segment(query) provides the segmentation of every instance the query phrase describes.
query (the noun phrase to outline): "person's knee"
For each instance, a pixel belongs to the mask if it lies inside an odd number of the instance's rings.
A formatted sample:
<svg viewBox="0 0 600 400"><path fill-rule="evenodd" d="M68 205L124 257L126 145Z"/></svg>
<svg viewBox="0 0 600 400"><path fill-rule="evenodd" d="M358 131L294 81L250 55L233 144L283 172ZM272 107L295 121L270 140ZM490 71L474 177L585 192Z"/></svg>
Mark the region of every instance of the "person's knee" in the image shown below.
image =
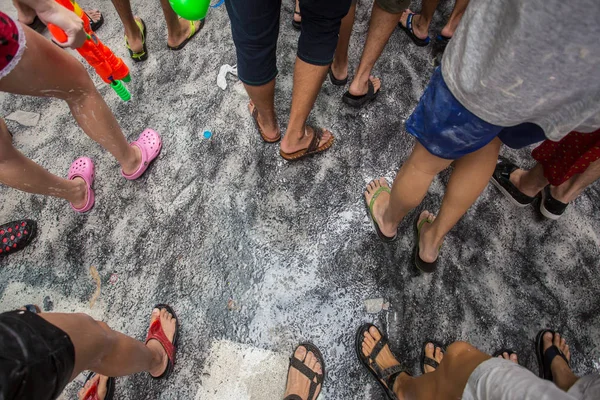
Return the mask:
<svg viewBox="0 0 600 400"><path fill-rule="evenodd" d="M475 347L470 344L466 342L457 341L451 344L447 349L444 357L459 357L465 354L467 354L473 351L479 351Z"/></svg>
<svg viewBox="0 0 600 400"><path fill-rule="evenodd" d="M97 90L96 89L94 84L83 64L77 62L70 69L70 86L67 90L63 90L55 97L58 97L68 101L73 101L85 98Z"/></svg>

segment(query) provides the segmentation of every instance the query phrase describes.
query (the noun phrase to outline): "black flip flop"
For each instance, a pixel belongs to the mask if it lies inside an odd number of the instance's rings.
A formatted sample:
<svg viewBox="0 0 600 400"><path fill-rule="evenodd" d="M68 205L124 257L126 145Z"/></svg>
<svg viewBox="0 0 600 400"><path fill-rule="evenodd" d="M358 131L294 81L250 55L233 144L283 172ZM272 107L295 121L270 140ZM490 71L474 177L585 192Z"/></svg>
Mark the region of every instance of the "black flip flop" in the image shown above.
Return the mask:
<svg viewBox="0 0 600 400"><path fill-rule="evenodd" d="M537 333L536 340L536 353L539 369L539 377L548 380L553 381L553 378L550 366L551 366L552 361L557 355L563 358L570 368L570 364L563 352L554 345L550 346L544 353L543 346L543 337L546 333L550 332L553 336L557 333L555 331L548 329L544 329Z"/></svg>
<svg viewBox="0 0 600 400"><path fill-rule="evenodd" d="M332 84L336 86L344 86L347 84L348 80L348 76L345 77L347 78L341 79L337 79L334 75L330 65L329 69L328 74Z"/></svg>
<svg viewBox="0 0 600 400"><path fill-rule="evenodd" d="M366 323L358 329L355 340L355 348L358 358L365 367L375 378L387 396L389 400L397 400L397 397L393 391L394 382L399 375L404 372L410 375L401 364L382 370L375 361L376 357L381 351L385 345L389 343L388 338L375 325ZM362 344L364 340L364 333L368 331L371 327L375 327L379 331L381 338L375 345L369 357L365 356L362 351Z"/></svg>
<svg viewBox="0 0 600 400"><path fill-rule="evenodd" d="M102 13L100 13L100 17L97 21L93 21L92 19L87 12L84 11L84 12L90 21L90 26L92 30L92 31L96 32L102 26L104 22L104 17Z"/></svg>
<svg viewBox="0 0 600 400"><path fill-rule="evenodd" d="M113 377L109 377L107 381L107 391L104 400L113 400L114 398L115 386L115 378ZM95 372L90 372L87 377L84 383L84 385L93 378L96 374Z"/></svg>
<svg viewBox="0 0 600 400"><path fill-rule="evenodd" d="M11 254L24 248L33 240L37 232L37 224L35 221L27 219L13 221L2 225L0 225L0 256Z"/></svg>
<svg viewBox="0 0 600 400"><path fill-rule="evenodd" d="M35 19L30 24L26 24L28 27L34 30L39 33L41 33L46 29L46 25L41 21L37 15L33 18Z"/></svg>
<svg viewBox="0 0 600 400"><path fill-rule="evenodd" d="M173 338L172 344L174 348L173 359L169 358L167 366L164 372L160 376L156 377L150 375L153 379L157 380L164 379L168 378L172 372L174 368L175 359L177 348L179 328L180 327L179 320L175 312L169 305L165 304L158 304L153 307L153 309L160 309L158 310L166 309L176 320L175 330ZM145 341L146 344L150 339L158 340L164 348L164 346L158 339L154 338L149 338L150 326L148 330L148 335Z"/></svg>
<svg viewBox="0 0 600 400"><path fill-rule="evenodd" d="M496 358L503 355L503 353L507 353L509 356L509 357L513 354L517 354L514 350L505 348L503 348L498 350L492 354L492 357Z"/></svg>
<svg viewBox="0 0 600 400"><path fill-rule="evenodd" d="M439 364L436 360L425 355L425 350L428 343L432 343L434 346L434 357L435 355L435 349L440 348L443 354L445 351L445 346L439 342L432 340L428 340L423 343L422 348L421 359L420 364L421 372L426 375L425 364L435 369L439 368Z"/></svg>
<svg viewBox="0 0 600 400"><path fill-rule="evenodd" d="M292 19L292 24L293 28L299 31L301 30L301 21L296 21L293 17ZM301 16L301 13L297 11L293 11L295 12L293 13Z"/></svg>
<svg viewBox="0 0 600 400"><path fill-rule="evenodd" d="M326 374L324 358L318 348L311 343L306 342L298 345L290 358L290 361L288 369L288 378L289 376L289 369L293 368L299 371L303 375L309 379L311 383L310 386L308 400L315 400L319 397L314 397L317 386L321 385L321 389ZM322 374L318 374L313 371L304 364L305 359L309 352L312 352L320 364L322 369ZM298 347L304 347L307 351L304 360L297 359L294 355ZM282 400L303 400L300 396L292 394ZM315 383L315 376L317 380ZM286 386L287 388L287 381Z"/></svg>
<svg viewBox="0 0 600 400"><path fill-rule="evenodd" d="M369 78L368 83L368 89L367 94L358 96L352 95L348 90L342 97L343 102L353 107L358 108L362 107L367 103L375 99L378 95L381 90L380 88L376 93L373 84Z"/></svg>
<svg viewBox="0 0 600 400"><path fill-rule="evenodd" d="M429 36L425 39L418 38L414 33L412 22L415 13L410 13L407 18L406 23L406 27L399 21L398 25L417 46L422 47L427 46L430 42L430 38Z"/></svg>
<svg viewBox="0 0 600 400"><path fill-rule="evenodd" d="M424 223L431 223L433 222L427 219L424 219L420 222L415 225L416 229L416 241L414 258L415 266L421 271L425 273L432 273L437 267L439 256L434 262L430 263L424 261L420 258L419 253L420 230Z"/></svg>
<svg viewBox="0 0 600 400"><path fill-rule="evenodd" d="M379 226L373 215L372 209L377 197L383 192L387 192L387 193L391 194L391 188L384 186L380 186L375 192L372 197L370 202L366 202L366 197L363 196L364 201L367 208L371 222L375 230L378 237L384 242L392 242L397 240L398 236L397 234L392 237L389 237L383 234L379 227Z"/></svg>
<svg viewBox="0 0 600 400"><path fill-rule="evenodd" d="M201 31L205 24L205 19L202 19L198 28L187 38L180 44L177 46L173 47L168 45L168 48L173 51L178 51L183 49L191 39L192 39ZM193 25L190 25L195 27L194 22L196 21L188 21Z"/></svg>

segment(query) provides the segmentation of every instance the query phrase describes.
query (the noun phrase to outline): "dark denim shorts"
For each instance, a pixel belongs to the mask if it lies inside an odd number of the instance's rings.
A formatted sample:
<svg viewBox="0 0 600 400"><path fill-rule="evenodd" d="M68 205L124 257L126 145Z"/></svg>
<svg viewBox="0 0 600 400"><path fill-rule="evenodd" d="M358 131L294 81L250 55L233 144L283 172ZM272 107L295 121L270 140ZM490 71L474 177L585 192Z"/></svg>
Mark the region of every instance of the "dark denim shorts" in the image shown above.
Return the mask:
<svg viewBox="0 0 600 400"><path fill-rule="evenodd" d="M274 79L278 73L276 65L276 51L279 32L281 0L226 0L226 6L231 22L232 35L236 47L238 75L241 81L248 85L257 86L263 85ZM321 66L328 65L332 62L337 44L341 21L348 12L351 4L351 0L300 0L300 6L302 17L302 29L299 37L297 55L300 59L310 64Z"/></svg>
<svg viewBox="0 0 600 400"><path fill-rule="evenodd" d="M439 66L435 71L418 104L406 122L406 131L412 135L432 154L441 158L454 160L482 148L498 136L504 143L513 148L521 148L545 139L543 130L538 126L532 123L525 123L511 127L504 127L491 124L481 119L469 111L456 99L447 86L443 78Z"/></svg>

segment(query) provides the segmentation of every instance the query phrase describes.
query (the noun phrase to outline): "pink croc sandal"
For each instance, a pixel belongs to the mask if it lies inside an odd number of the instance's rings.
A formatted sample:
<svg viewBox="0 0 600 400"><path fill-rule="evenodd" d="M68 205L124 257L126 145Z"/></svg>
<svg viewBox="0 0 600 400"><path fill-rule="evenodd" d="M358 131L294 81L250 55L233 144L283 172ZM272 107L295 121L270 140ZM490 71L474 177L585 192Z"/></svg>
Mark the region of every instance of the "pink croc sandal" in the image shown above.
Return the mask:
<svg viewBox="0 0 600 400"><path fill-rule="evenodd" d="M140 177L146 170L150 164L160 153L162 146L162 141L158 133L148 127L142 133L137 140L130 144L137 147L140 149L142 157L142 162L138 169L133 174L129 175L125 174L121 169L122 176L129 180L134 180Z"/></svg>
<svg viewBox="0 0 600 400"><path fill-rule="evenodd" d="M95 176L94 169L94 165L91 159L87 157L80 157L71 164L68 175L68 179L72 180L77 177L81 178L86 182L87 188L87 202L82 208L75 208L71 202L71 207L77 212L83 213L89 211L94 206L95 200L94 192L92 186Z"/></svg>

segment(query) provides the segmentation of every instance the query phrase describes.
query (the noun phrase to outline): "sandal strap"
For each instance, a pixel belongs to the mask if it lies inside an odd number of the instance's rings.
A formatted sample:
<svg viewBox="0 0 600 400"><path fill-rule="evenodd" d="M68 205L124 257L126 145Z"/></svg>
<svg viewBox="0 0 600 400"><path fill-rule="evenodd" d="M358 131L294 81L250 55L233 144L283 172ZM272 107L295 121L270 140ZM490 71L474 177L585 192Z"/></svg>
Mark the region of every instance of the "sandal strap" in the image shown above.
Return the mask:
<svg viewBox="0 0 600 400"><path fill-rule="evenodd" d="M369 208L372 216L373 214L373 207L375 202L377 198L382 192L386 192L389 194L391 194L391 192L389 188L385 186L381 186L381 187L377 189L373 195L369 204Z"/></svg>
<svg viewBox="0 0 600 400"><path fill-rule="evenodd" d="M439 367L439 363L435 360L429 357L424 357L423 363L426 365L430 366L435 369L436 369Z"/></svg>
<svg viewBox="0 0 600 400"><path fill-rule="evenodd" d="M371 354L367 357L372 361L371 366L377 373L378 375L383 376L385 371L376 363L376 358L384 347L389 343L387 337L382 335L380 339L373 348ZM388 376L390 375L385 375Z"/></svg>
<svg viewBox="0 0 600 400"><path fill-rule="evenodd" d="M387 386L390 391L393 391L394 385L397 378L401 373L406 373L410 375L401 365L396 365L398 366L391 367L387 369L395 368L399 369L398 370L387 378L384 379L385 382Z"/></svg>
<svg viewBox="0 0 600 400"><path fill-rule="evenodd" d="M151 339L157 340L161 344L165 351L170 361L174 366L175 362L175 356L176 348L167 337L164 332L160 319L156 319L150 326L145 342L146 345Z"/></svg>
<svg viewBox="0 0 600 400"><path fill-rule="evenodd" d="M366 96L371 97L375 94L375 91L374 86L371 80L372 79L368 79L368 90Z"/></svg>
<svg viewBox="0 0 600 400"><path fill-rule="evenodd" d="M564 354L557 346L553 345L552 344L544 353L544 361L545 367L547 367L550 371L550 367L553 360L556 356L560 356L566 362L568 366L570 366L569 362Z"/></svg>
<svg viewBox="0 0 600 400"><path fill-rule="evenodd" d="M290 368L294 368L307 378L309 379L310 383L310 387L308 399L313 399L315 393L318 386L323 383L324 376L315 372L305 365L303 360L300 360L295 357L290 357ZM290 397L290 400L292 400L295 398ZM314 381L316 376L316 382ZM296 396L295 394L290 396Z"/></svg>
<svg viewBox="0 0 600 400"><path fill-rule="evenodd" d="M309 146L308 147L306 152L309 153L316 151L318 148L323 135L323 130L322 128L318 128L310 127L313 131L313 137Z"/></svg>

